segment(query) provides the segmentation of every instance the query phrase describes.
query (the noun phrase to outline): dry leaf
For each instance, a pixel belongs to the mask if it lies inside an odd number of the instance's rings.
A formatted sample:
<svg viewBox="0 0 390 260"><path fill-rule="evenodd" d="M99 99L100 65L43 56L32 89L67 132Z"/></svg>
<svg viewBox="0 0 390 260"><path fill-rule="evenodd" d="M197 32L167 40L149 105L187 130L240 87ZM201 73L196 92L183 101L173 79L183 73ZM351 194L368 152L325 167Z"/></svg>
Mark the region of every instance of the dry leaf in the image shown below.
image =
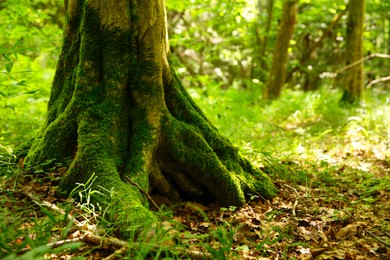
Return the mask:
<svg viewBox="0 0 390 260"><path fill-rule="evenodd" d="M345 227L339 230L340 231L336 234L336 238L338 238L340 240L348 239L356 235L357 231L357 227L356 224L350 224Z"/></svg>

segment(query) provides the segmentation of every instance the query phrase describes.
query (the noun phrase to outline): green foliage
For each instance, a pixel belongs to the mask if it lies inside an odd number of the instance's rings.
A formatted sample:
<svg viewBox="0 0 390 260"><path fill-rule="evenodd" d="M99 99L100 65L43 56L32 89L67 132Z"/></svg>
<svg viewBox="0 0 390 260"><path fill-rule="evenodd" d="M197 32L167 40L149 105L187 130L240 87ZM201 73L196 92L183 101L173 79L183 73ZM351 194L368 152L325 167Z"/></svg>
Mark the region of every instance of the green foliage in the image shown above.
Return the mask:
<svg viewBox="0 0 390 260"><path fill-rule="evenodd" d="M330 157L343 151L351 152L369 143L385 144L387 139L388 125L390 125L390 108L388 98L388 91L381 89L376 89L366 92L364 96L366 102L362 107L345 108L337 105L341 94L339 90L323 88L315 92L304 93L289 89L284 92L280 99L269 104L258 99L259 90L255 87L245 90L238 88L223 90L216 86L211 86L206 90L190 89L190 93L206 114L222 133L241 146L244 154L250 157L252 162L261 167L265 167L265 171L296 183L305 184L315 177L326 183L332 183L332 177L337 170L332 161L328 161ZM309 163L297 164L296 160L305 160L319 162L314 165ZM384 150L381 156L388 157L390 152Z"/></svg>
<svg viewBox="0 0 390 260"><path fill-rule="evenodd" d="M32 1L21 1L11 0L0 2L0 15L1 19L0 28L0 123L0 142L5 145L16 146L35 133L35 131L43 122L51 81L53 76L60 43L60 26L62 27L62 18L58 17L59 11L64 9L58 1L44 0ZM61 22L57 23L52 19L59 19Z"/></svg>
<svg viewBox="0 0 390 260"><path fill-rule="evenodd" d="M217 226L215 230L211 231L211 239L217 241L215 242L214 247L208 244L205 244L204 246L212 255L214 260L215 259L228 259L232 258L237 257L232 250L232 248L234 240L234 235L237 231L233 228L227 225L223 225L221 226ZM216 243L217 246L215 246Z"/></svg>
<svg viewBox="0 0 390 260"><path fill-rule="evenodd" d="M13 175L14 171L14 160L15 158L12 152L12 149L8 147L4 146L0 144L0 177L3 176L9 176Z"/></svg>
<svg viewBox="0 0 390 260"><path fill-rule="evenodd" d="M220 84L225 88L241 86L246 88L253 80L258 87L263 87L258 82L264 79L271 62L271 56L282 13L282 1L274 1L270 32L265 31L268 16L267 9L267 1L238 1L233 4L225 1L178 1L172 0L168 1L171 44L175 63L181 78L185 78L186 85L207 87L211 84ZM346 9L346 2L342 0L332 1L322 0L318 1L299 1L298 19L294 36L290 43L289 56L288 74L294 69L295 73L289 75L288 86L300 89L306 89L306 83L313 83L309 88L317 88L323 85L328 85L326 72L332 72L345 66L346 12L335 24L330 27L336 17ZM366 26L364 36L364 56L374 53L388 53L389 47L389 40L388 31L390 27L387 1L368 1L366 11ZM365 62L365 69L367 76L367 83L377 78L387 76L386 72L381 68L388 67L388 59L372 59ZM340 73L332 84L341 89L343 73ZM264 55L260 57L260 53L265 35L267 39ZM320 45L309 54L307 50L321 40Z"/></svg>

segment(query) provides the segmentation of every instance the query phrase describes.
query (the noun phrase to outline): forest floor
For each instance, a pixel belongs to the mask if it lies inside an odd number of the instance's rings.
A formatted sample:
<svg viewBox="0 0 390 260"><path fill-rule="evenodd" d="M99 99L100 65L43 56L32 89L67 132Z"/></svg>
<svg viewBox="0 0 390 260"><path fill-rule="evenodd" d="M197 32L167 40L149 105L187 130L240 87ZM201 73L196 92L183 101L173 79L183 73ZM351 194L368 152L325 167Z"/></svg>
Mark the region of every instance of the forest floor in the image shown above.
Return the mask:
<svg viewBox="0 0 390 260"><path fill-rule="evenodd" d="M165 259L169 257L177 259L357 259L390 259L390 231L389 160L377 160L377 155L370 150L359 150L338 153L338 163L324 171L324 163L291 161L280 161L278 165L282 165L291 173L311 168L318 172L322 172L324 176L309 185L300 185L275 178L275 183L279 190L278 196L268 202L253 195L250 201L242 208L225 208L216 204L206 205L190 202L184 203L162 213L165 223L151 238L140 237L129 243L111 238L109 228L96 227L96 221L101 216L88 201L81 199L86 203L63 201L55 196L59 178L66 169L60 165L43 174L41 178L34 178L20 169L19 177L1 181L1 198L2 210L0 216L2 232L0 243L1 253L7 259L38 259L43 257L49 259ZM262 166L264 171L269 171L268 167Z"/></svg>
<svg viewBox="0 0 390 260"><path fill-rule="evenodd" d="M20 259L390 259L390 101L388 92L366 92L367 105L355 108L343 108L338 105L340 91L326 89L320 92L304 93L286 90L281 99L269 105L258 103L258 95L254 92L230 89L222 94L219 88L208 88L206 98L199 89L193 96L223 135L227 136L241 148L241 153L270 176L279 190L276 197L271 200L263 200L255 194L249 195L249 202L241 208L230 207L226 208L216 204L204 205L192 202L187 202L154 212L162 221L158 223L145 222L141 234L125 242L115 237L115 223L108 223L103 220L104 211L90 201L93 191L84 183L74 195L78 200L56 198L57 186L67 167L57 162L54 167L44 170L40 169L30 172L11 163L0 146L0 253L0 259Z"/></svg>

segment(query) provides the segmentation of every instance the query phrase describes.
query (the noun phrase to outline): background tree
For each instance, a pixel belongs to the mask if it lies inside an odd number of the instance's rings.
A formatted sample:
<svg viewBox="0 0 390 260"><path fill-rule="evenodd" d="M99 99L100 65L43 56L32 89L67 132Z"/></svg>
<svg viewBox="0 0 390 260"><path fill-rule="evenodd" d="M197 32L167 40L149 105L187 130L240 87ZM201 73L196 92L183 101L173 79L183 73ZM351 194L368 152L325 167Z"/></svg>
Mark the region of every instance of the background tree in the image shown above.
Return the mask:
<svg viewBox="0 0 390 260"><path fill-rule="evenodd" d="M288 58L290 41L292 38L296 21L298 2L297 0L285 0L283 6L283 15L281 20L277 38L274 48L272 66L267 79L264 90L263 94L263 98L268 99L274 99L279 97L283 86L285 81L286 69Z"/></svg>
<svg viewBox="0 0 390 260"><path fill-rule="evenodd" d="M268 70L267 57L267 47L272 23L274 4L274 0L270 0L266 1L266 6L262 6L264 5L263 1L259 0L258 2L259 14L259 20L258 25L255 29L258 48L258 58L260 66L259 81L265 82ZM265 24L261 23L260 15L263 15L264 13L266 14ZM256 54L253 55L256 57Z"/></svg>
<svg viewBox="0 0 390 260"><path fill-rule="evenodd" d="M221 204L240 206L245 202L245 194L249 192L272 198L275 194L275 188L267 175L256 169L245 159L240 156L237 150L226 138L222 137L186 92L170 64L164 1L154 1L150 0L134 1L123 0L113 3L105 1L80 1L65 1L66 13L62 49L52 87L45 124L34 141L24 161L31 166L36 166L49 160L71 157L71 163L61 182L61 189L68 194L80 183L91 182L93 188L103 194L108 190L114 190L109 206L114 208L111 218L133 224L141 223L152 215L147 208L147 201L141 191L159 193L171 202L187 199L202 201L218 200ZM121 231L125 233L131 227L122 223ZM106 202L104 195L98 195L96 200Z"/></svg>
<svg viewBox="0 0 390 260"><path fill-rule="evenodd" d="M346 71L343 95L340 102L350 103L351 104L358 102L361 96L363 89L363 63L359 62L363 57L363 42L364 22L365 4L365 0L349 0L349 6L348 20L346 34L346 66L353 64L358 62Z"/></svg>
<svg viewBox="0 0 390 260"><path fill-rule="evenodd" d="M170 42L172 53L172 61L181 77L188 86L218 86L224 88L248 86L252 77L253 66L257 66L258 54L253 58L253 46L257 45L255 31L251 28L258 28L263 35L263 31L259 27L259 20L257 14L256 1L242 1L236 2L209 0L203 1L197 0L193 1L185 0L167 0L168 9Z"/></svg>

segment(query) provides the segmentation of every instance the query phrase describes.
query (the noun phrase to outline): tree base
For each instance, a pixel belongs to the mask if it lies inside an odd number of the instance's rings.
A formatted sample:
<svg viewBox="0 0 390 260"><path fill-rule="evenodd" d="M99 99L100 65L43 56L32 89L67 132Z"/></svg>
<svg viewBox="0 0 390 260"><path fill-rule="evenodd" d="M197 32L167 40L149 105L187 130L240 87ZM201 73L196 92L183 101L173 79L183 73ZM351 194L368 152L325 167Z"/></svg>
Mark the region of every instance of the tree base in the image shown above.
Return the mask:
<svg viewBox="0 0 390 260"><path fill-rule="evenodd" d="M105 122L113 121L105 118L100 118L84 112L85 116L79 123L77 141L72 142L78 143L76 151L68 170L61 182L60 188L63 194L69 195L77 187L77 183L88 183L93 174L93 182L88 187L94 193L93 200L109 207L107 211L110 220L117 223L127 223L120 226L122 235L143 225L145 219L154 219L154 215L148 210L148 200L141 190L162 196L172 203L188 200L206 203L217 201L223 205L242 206L245 202L245 196L249 194L256 194L264 198L270 198L276 195L276 190L269 177L258 169L254 168L248 161L240 156L237 149L213 127L207 119L200 113L186 94L179 81L175 79L172 88L165 93L176 93L170 97L172 101L169 112L161 117L161 127L158 133L158 139L149 139L153 134L149 127L140 127L145 121L133 122L136 128L142 128L144 131L133 131L131 136L129 158L126 165L122 164L118 154L112 153L113 147L107 132L101 130L106 128ZM49 126L40 139L36 139L27 157L27 161L37 165L51 157L47 150L53 137L49 135L52 130ZM127 178L138 184L137 186L132 185ZM63 127L56 130L63 131Z"/></svg>
<svg viewBox="0 0 390 260"><path fill-rule="evenodd" d="M147 219L154 218L148 207L148 201L142 192L160 194L173 203L184 200L194 200L202 202L217 201L224 205L240 206L244 204L246 193L257 194L265 198L275 197L276 190L268 176L252 166L248 161L240 156L237 149L219 133L189 96L174 72L169 62L169 47L166 36L164 1L145 1L134 4L122 3L123 11L115 2L84 2L74 1L68 7L68 17L64 32L64 40L48 107L48 115L44 126L32 144L25 161L33 167L52 159L71 158L71 163L60 184L61 191L68 196L81 183L88 183L93 177L93 182L88 187L94 201L106 205L109 219L120 224L122 234L140 225Z"/></svg>

